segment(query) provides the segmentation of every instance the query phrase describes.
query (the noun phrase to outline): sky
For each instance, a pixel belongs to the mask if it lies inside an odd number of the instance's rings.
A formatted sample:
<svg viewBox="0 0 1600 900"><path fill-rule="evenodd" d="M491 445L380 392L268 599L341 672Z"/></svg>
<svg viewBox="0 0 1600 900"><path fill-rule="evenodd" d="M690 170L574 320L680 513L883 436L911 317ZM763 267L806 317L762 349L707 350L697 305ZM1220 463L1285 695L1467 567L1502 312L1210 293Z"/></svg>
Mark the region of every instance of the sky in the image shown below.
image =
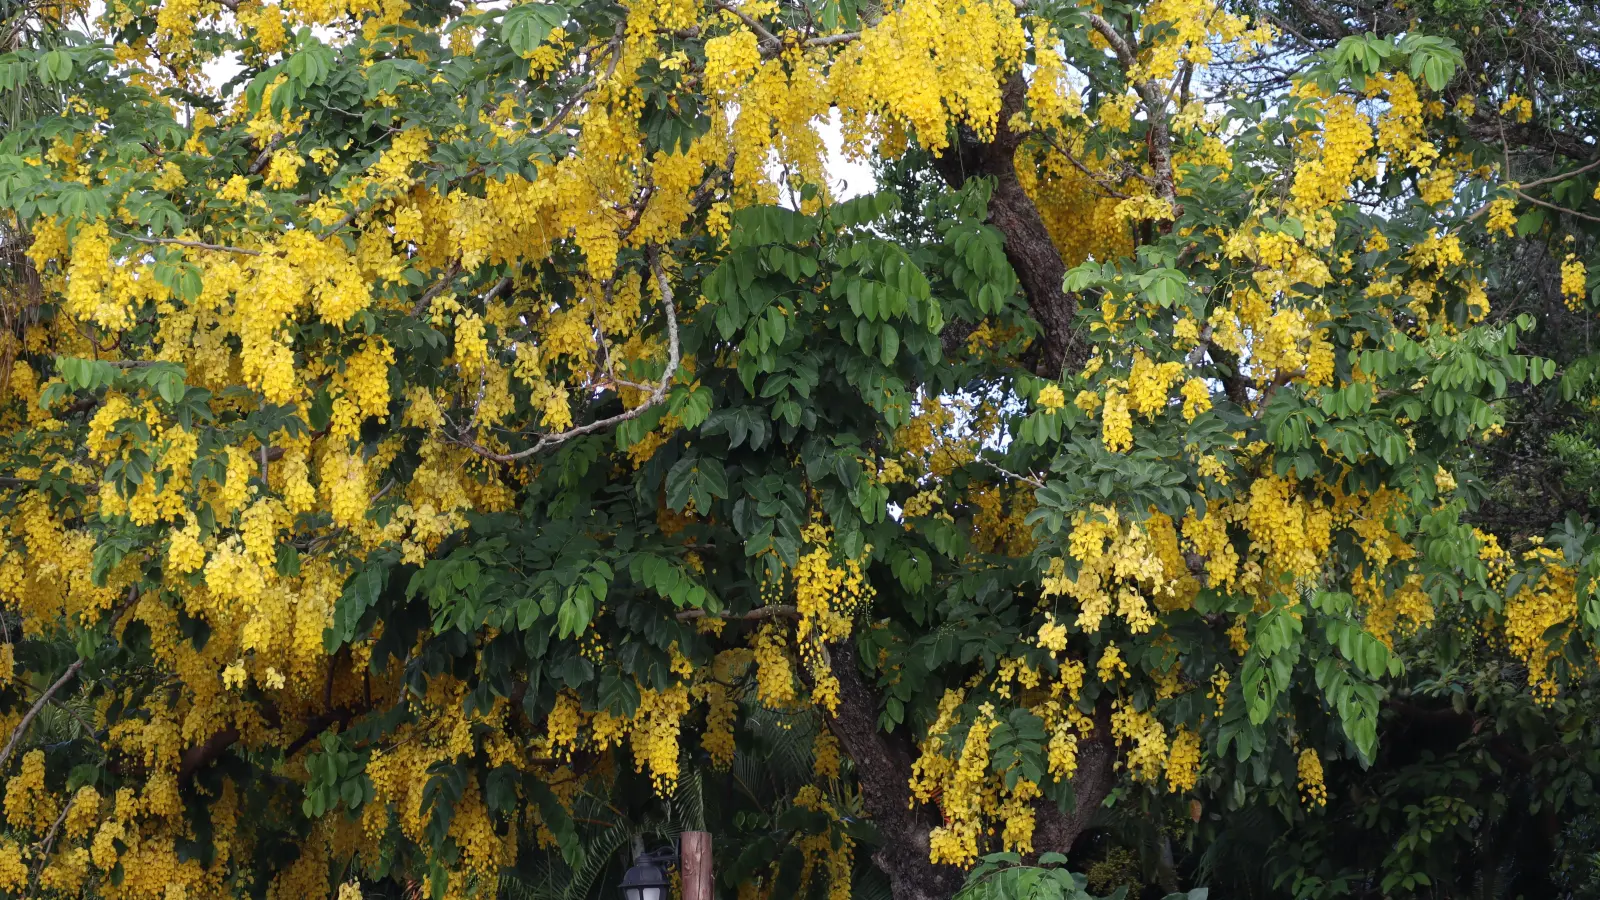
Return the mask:
<svg viewBox="0 0 1600 900"><path fill-rule="evenodd" d="M865 162L852 160L846 157L842 150L842 133L837 110L832 110L829 121L820 129L827 149L827 174L836 200L842 200L873 192L877 186L870 167Z"/></svg>

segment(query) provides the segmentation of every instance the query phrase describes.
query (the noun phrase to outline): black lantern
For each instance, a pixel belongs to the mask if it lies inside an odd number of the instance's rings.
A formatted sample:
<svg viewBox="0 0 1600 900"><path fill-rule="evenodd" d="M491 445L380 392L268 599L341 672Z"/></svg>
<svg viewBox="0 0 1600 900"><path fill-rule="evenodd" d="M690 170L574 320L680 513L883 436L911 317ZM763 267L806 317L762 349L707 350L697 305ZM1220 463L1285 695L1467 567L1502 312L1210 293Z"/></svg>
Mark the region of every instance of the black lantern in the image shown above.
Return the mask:
<svg viewBox="0 0 1600 900"><path fill-rule="evenodd" d="M636 857L634 865L627 870L620 885L623 900L666 900L670 881L664 865L676 858L676 852L671 847L650 853L641 853Z"/></svg>

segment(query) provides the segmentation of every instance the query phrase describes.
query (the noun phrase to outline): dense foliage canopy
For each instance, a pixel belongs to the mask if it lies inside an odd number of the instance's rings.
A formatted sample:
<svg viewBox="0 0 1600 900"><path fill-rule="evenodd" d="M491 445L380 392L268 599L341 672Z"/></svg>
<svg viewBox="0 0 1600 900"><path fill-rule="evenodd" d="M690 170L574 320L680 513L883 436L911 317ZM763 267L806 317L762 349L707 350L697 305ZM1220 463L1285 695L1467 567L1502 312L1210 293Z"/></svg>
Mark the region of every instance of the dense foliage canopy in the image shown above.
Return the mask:
<svg viewBox="0 0 1600 900"><path fill-rule="evenodd" d="M1273 888L1304 897L1425 892L1482 848L1483 825L1591 803L1600 543L1586 517L1600 474L1590 337L1599 167L1584 33L1542 32L1489 7L1436 4L1413 19L1398 4L917 0L892 3L653 0L465 6L432 0L112 0L102 7L30 9L0 51L0 89L22 97L0 142L6 273L0 292L0 602L4 794L0 892L119 898L356 896L422 886L439 898L600 889L633 833L714 828L729 895L950 897L978 863L1060 864L1108 809L1161 835L1153 882L1176 889L1175 835L1219 884L1269 859ZM849 156L878 160L884 191L843 199L827 177L831 135ZM1484 787L1508 757L1527 770L1521 788Z"/></svg>

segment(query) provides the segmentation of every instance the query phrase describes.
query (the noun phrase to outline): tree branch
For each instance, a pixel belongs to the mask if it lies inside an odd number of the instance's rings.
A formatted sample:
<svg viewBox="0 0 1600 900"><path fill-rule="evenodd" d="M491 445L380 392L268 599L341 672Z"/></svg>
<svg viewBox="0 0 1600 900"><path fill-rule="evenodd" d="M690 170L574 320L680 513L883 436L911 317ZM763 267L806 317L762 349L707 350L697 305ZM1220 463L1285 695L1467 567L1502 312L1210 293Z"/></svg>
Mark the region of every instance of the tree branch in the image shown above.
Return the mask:
<svg viewBox="0 0 1600 900"><path fill-rule="evenodd" d="M1101 15L1094 13L1088 13L1086 17L1092 27L1102 35L1118 58L1125 70L1135 66L1137 62L1136 54L1126 38L1122 35Z"/></svg>
<svg viewBox="0 0 1600 900"><path fill-rule="evenodd" d="M1517 184L1514 189L1525 191L1532 188L1578 176L1600 167L1600 158L1593 161L1574 170L1549 176L1525 183Z"/></svg>
<svg viewBox="0 0 1600 900"><path fill-rule="evenodd" d="M1319 8L1313 0L1292 0L1292 4L1312 21L1326 32L1331 38L1338 39L1349 35L1350 31L1343 23L1325 11Z"/></svg>
<svg viewBox="0 0 1600 900"><path fill-rule="evenodd" d="M431 286L421 295L411 311L411 318L418 318L426 311L434 299L445 290L461 269L459 262L453 260L447 267L439 280Z"/></svg>
<svg viewBox="0 0 1600 900"><path fill-rule="evenodd" d="M784 39L773 33L752 16L726 2L716 2L716 8L738 18L758 36L758 51L765 57L774 56L783 49ZM809 49L853 42L861 37L861 32L847 32L831 35L814 36L797 42L799 46Z"/></svg>
<svg viewBox="0 0 1600 900"><path fill-rule="evenodd" d="M177 782L182 789L188 787L197 773L216 759L229 747L241 738L240 731L235 727L230 727L214 734L203 743L187 749L181 755Z"/></svg>
<svg viewBox="0 0 1600 900"><path fill-rule="evenodd" d="M637 406L616 415L601 419L557 433L543 436L532 446L523 450L509 453L497 453L482 446L469 438L464 438L454 441L482 457L498 462L515 462L578 437L605 430L638 417L666 399L680 362L681 353L678 323L672 288L661 264L659 246L651 245L646 251L650 269L658 285L665 313L668 342L668 359L665 371L649 396Z"/></svg>
<svg viewBox="0 0 1600 900"><path fill-rule="evenodd" d="M72 807L72 802L69 798L44 837L38 845L38 855L29 877L30 890L36 887L39 878L48 861L50 853L59 832Z"/></svg>
<svg viewBox="0 0 1600 900"><path fill-rule="evenodd" d="M77 675L86 663L85 659L81 657L70 665L57 680L44 690L14 729L4 749L0 751L0 771L4 771L4 766L22 740L32 722L58 691ZM130 587L128 598L113 613L109 620L109 626L112 630L122 615L139 597L137 586Z"/></svg>
<svg viewBox="0 0 1600 900"><path fill-rule="evenodd" d="M112 229L110 233L119 237L141 243L152 245L175 245L189 248L232 253L250 256L262 256L262 251L232 246L172 238L143 237Z"/></svg>
<svg viewBox="0 0 1600 900"><path fill-rule="evenodd" d="M719 618L728 621L753 621L771 618L788 617L799 617L797 607L790 605L773 605L758 608L745 613L728 615L709 613L702 609L691 609L678 612L675 617L679 621L690 621L706 617Z"/></svg>
<svg viewBox="0 0 1600 900"><path fill-rule="evenodd" d="M739 19L758 36L758 49L765 54L777 51L782 46L782 41L758 21L748 14L726 2L718 2L716 6L718 10L731 14Z"/></svg>
<svg viewBox="0 0 1600 900"><path fill-rule="evenodd" d="M1519 190L1513 188L1512 193L1530 203L1585 221L1593 223L1600 223L1600 218L1538 199Z"/></svg>

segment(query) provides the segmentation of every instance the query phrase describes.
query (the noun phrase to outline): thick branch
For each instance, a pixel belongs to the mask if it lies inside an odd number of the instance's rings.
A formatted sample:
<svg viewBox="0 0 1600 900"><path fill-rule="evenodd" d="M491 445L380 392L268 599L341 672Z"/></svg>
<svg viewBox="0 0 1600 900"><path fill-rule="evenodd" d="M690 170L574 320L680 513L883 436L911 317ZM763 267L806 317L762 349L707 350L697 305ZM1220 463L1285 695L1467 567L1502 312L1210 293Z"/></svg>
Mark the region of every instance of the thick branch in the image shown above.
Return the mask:
<svg viewBox="0 0 1600 900"><path fill-rule="evenodd" d="M188 787L197 773L219 757L231 746L239 740L241 735L237 728L230 727L214 734L203 743L187 749L182 753L178 775L179 787Z"/></svg>
<svg viewBox="0 0 1600 900"><path fill-rule="evenodd" d="M1016 150L1024 135L1009 129L1008 122L1025 105L1026 85L1021 72L1011 75L1004 87L998 130L993 141L981 142L967 129L960 129L955 146L935 159L935 166L948 185L958 187L971 177L993 178L987 221L1003 234L1006 255L1018 277L1033 316L1042 329L1038 374L1052 378L1059 377L1065 368L1080 366L1087 356L1087 342L1076 331L1077 298L1062 289L1066 267L1035 204L1020 185L1014 161Z"/></svg>
<svg viewBox="0 0 1600 900"><path fill-rule="evenodd" d="M1071 812L1064 812L1054 803L1043 799L1035 804L1036 826L1033 844L1036 853L1055 852L1065 854L1069 852L1079 836L1090 826L1116 781L1115 750L1104 737L1080 742L1077 759L1077 769L1071 781L1076 802Z"/></svg>
<svg viewBox="0 0 1600 900"><path fill-rule="evenodd" d="M1086 17L1093 28L1102 35L1118 58L1124 69L1129 69L1136 65L1137 59L1135 52L1127 39L1123 36L1103 17L1097 14L1089 13Z"/></svg>

